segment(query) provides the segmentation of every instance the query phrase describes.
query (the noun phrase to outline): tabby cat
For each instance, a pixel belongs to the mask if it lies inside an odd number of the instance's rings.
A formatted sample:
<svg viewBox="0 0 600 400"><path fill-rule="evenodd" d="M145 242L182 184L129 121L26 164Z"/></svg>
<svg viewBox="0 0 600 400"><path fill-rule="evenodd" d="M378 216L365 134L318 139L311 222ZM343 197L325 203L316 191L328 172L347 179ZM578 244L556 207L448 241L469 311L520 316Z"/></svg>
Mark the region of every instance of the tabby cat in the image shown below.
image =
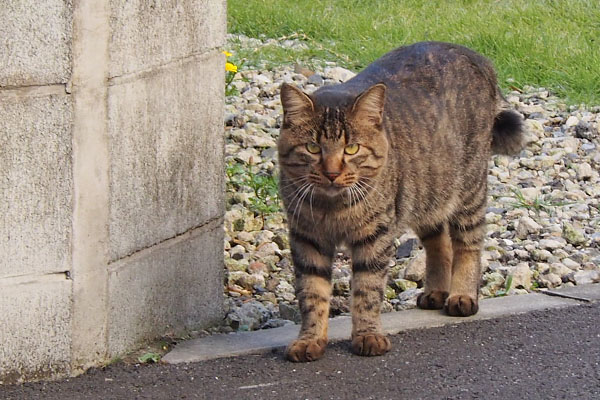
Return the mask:
<svg viewBox="0 0 600 400"><path fill-rule="evenodd" d="M287 347L286 356L290 361L312 361L321 357L326 348L333 258L339 245L344 244L352 254L352 351L360 355L381 355L390 349L390 342L381 329L380 310L387 278L387 266L394 253L394 241L400 228L407 227L416 232L426 250L426 273L424 291L417 300L419 308L442 309L451 316L469 316L478 312L478 293L481 274L480 257L485 231L488 161L492 153L512 154L521 150L523 141L521 115L501 108L504 103L492 65L486 58L462 46L436 42L424 42L397 49L385 55L346 83L322 87L309 96L288 83L281 86L281 98L284 114L278 146L280 169L280 190L287 213L297 296L302 317L300 336Z"/></svg>

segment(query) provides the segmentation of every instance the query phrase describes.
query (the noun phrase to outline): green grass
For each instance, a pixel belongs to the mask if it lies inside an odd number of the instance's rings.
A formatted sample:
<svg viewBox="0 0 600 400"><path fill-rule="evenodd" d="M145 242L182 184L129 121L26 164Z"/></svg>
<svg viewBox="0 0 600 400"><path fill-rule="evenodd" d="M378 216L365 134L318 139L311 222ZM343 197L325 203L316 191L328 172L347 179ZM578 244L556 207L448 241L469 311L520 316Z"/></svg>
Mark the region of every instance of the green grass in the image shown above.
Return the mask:
<svg viewBox="0 0 600 400"><path fill-rule="evenodd" d="M271 0L228 0L229 31L255 37L277 38L298 33L304 35L311 49L297 52L274 48L262 55L272 63L307 62L314 58L325 58L355 70L360 70L384 53L398 46L424 40L437 40L458 43L478 51L495 61L501 87L530 85L549 88L572 103L600 104L600 3L596 0L466 0L458 1L436 0L427 1L407 0L299 0L295 1Z"/></svg>
<svg viewBox="0 0 600 400"><path fill-rule="evenodd" d="M258 48L249 48L234 40L230 42L231 48L227 48L235 53L229 60L235 64L239 65L243 62L243 66L240 70L246 69L277 66L285 64L293 64L300 61L304 67L310 68L319 66L323 66L323 61L344 60L340 64L348 66L347 60L347 56L336 52L332 49L324 46L304 34L292 34L286 36L286 38L299 39L308 43L307 48L297 49L291 49L280 46L280 40L275 43L263 45ZM277 38L282 40L282 36Z"/></svg>

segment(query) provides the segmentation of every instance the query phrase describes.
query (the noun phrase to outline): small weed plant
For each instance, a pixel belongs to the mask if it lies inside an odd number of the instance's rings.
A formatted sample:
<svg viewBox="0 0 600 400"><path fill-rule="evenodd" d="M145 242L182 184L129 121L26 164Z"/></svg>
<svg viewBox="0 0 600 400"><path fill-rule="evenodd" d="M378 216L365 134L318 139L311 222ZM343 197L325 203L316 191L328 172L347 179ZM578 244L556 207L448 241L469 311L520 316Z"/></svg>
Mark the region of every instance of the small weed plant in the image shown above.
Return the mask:
<svg viewBox="0 0 600 400"><path fill-rule="evenodd" d="M141 363L157 363L161 360L161 355L157 353L149 352L148 352L139 357L138 360Z"/></svg>
<svg viewBox="0 0 600 400"><path fill-rule="evenodd" d="M511 189L512 192L517 202L510 204L514 207L525 208L529 210L534 210L537 212L541 211L552 212L554 207L567 205L568 203L561 201L556 201L545 199L541 196L537 196L532 200L525 197L520 190L516 189Z"/></svg>
<svg viewBox="0 0 600 400"><path fill-rule="evenodd" d="M277 178L264 172L255 172L252 164L245 165L234 163L227 166L226 170L228 191L233 192L237 192L248 188L251 189L252 196L249 198L250 208L255 214L260 215L263 221L266 215L281 211L281 203L278 191L278 187Z"/></svg>
<svg viewBox="0 0 600 400"><path fill-rule="evenodd" d="M507 295L511 288L512 284L513 276L511 275L509 275L506 280L505 284L505 288L497 291L495 294L496 297L502 297Z"/></svg>

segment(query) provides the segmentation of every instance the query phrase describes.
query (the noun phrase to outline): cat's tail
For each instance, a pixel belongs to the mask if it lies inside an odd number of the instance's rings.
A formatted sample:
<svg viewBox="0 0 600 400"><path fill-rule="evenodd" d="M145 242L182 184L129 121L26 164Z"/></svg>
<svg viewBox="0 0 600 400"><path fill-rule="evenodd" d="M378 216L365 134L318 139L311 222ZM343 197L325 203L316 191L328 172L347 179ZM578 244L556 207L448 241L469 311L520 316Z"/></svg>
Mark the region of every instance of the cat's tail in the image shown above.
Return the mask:
<svg viewBox="0 0 600 400"><path fill-rule="evenodd" d="M520 114L515 111L509 110L504 110L496 115L492 131L492 140L491 149L494 154L499 154L512 155L518 153L524 147L525 143L523 120Z"/></svg>

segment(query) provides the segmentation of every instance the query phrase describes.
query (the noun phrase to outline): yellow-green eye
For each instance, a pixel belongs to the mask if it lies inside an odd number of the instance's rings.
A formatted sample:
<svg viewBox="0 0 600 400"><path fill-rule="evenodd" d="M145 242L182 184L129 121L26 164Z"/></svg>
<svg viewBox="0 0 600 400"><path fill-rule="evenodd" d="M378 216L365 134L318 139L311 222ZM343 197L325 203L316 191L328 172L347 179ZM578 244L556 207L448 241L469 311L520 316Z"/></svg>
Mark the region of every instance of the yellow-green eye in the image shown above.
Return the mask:
<svg viewBox="0 0 600 400"><path fill-rule="evenodd" d="M347 154L352 155L357 153L359 149L359 145L357 144L352 144L345 147L344 152Z"/></svg>
<svg viewBox="0 0 600 400"><path fill-rule="evenodd" d="M309 153L316 154L321 152L321 150L320 146L314 143L307 143L306 146L306 148Z"/></svg>

